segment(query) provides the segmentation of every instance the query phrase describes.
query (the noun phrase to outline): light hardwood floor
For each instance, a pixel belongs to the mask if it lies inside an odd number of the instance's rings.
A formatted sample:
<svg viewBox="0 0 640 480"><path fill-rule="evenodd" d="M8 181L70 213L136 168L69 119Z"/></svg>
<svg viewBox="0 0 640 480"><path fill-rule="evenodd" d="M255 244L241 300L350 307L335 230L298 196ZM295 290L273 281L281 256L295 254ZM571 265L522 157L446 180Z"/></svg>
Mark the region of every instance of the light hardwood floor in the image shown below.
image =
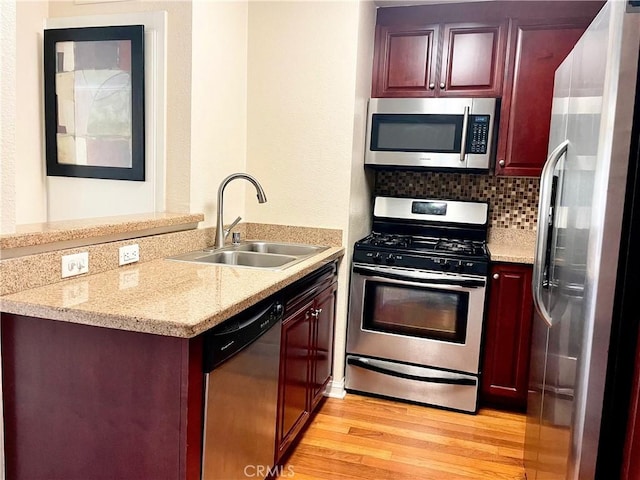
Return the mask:
<svg viewBox="0 0 640 480"><path fill-rule="evenodd" d="M482 408L476 416L357 395L348 394L344 400L328 398L306 431L285 465L280 479L291 478L299 480L415 480L484 479L488 480L509 479L525 480L522 460L525 423L525 415Z"/></svg>

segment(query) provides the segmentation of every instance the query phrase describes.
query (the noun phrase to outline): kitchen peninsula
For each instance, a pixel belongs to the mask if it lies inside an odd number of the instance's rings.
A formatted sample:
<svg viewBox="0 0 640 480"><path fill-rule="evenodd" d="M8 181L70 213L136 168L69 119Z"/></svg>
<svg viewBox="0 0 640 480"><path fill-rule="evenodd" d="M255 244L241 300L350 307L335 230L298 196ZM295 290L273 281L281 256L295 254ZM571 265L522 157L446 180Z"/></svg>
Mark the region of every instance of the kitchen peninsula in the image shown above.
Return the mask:
<svg viewBox="0 0 640 480"><path fill-rule="evenodd" d="M261 300L290 290L327 264L335 263L344 255L341 246L331 247L285 270L276 271L180 262L159 258L12 293L0 297L2 316L2 362L7 478L169 478L200 479L203 387L202 360L203 341L201 334ZM202 236L202 229L119 241L114 244L151 241L164 245L181 236ZM271 231L271 237L281 241L291 227L245 225L245 233ZM325 244L340 245L338 232L320 231L314 240L331 237ZM99 263L99 253L90 249L109 248L109 243L88 245L91 262ZM186 252L194 244L190 241L170 254ZM32 265L31 274L37 275L38 265ZM141 248L141 260L148 253ZM4 261L16 263L18 258Z"/></svg>

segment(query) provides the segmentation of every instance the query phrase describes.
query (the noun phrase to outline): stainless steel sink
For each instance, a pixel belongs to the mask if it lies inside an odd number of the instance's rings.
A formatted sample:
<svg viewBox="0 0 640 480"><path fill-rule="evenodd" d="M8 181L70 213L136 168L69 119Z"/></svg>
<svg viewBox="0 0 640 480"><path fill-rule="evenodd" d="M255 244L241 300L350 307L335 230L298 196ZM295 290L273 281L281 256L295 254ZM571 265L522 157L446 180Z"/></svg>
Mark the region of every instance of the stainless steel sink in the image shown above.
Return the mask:
<svg viewBox="0 0 640 480"><path fill-rule="evenodd" d="M289 267L307 258L328 248L329 247L278 242L253 241L236 245L232 245L219 249L191 252L186 254L170 257L169 260L252 268L279 270Z"/></svg>
<svg viewBox="0 0 640 480"><path fill-rule="evenodd" d="M253 241L238 245L234 250L284 255L305 256L317 253L326 249L328 247L301 244L283 243L276 243L261 241Z"/></svg>

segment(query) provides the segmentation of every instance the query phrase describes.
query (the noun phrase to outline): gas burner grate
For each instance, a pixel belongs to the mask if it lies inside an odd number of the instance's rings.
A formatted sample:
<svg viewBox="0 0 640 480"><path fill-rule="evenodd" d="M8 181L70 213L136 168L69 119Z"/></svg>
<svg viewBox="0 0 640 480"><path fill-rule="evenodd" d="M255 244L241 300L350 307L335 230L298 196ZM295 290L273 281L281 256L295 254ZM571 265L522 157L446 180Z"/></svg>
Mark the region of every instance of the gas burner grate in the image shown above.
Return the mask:
<svg viewBox="0 0 640 480"><path fill-rule="evenodd" d="M467 240L458 240L442 239L437 242L434 248L435 251L448 252L469 255L479 255L484 252L484 248L482 244Z"/></svg>
<svg viewBox="0 0 640 480"><path fill-rule="evenodd" d="M412 241L410 236L403 235L385 234L377 233L373 233L364 239L364 242L370 245L377 246L394 247L403 248L407 248L411 245Z"/></svg>

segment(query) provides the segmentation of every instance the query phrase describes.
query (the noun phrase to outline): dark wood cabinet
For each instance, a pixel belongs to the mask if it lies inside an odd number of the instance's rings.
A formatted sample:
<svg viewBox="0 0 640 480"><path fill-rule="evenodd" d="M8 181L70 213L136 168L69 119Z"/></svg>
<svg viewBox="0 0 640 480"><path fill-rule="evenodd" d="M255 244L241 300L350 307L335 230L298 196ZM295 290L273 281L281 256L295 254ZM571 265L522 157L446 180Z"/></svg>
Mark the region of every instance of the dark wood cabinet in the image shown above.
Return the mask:
<svg viewBox="0 0 640 480"><path fill-rule="evenodd" d="M336 293L336 264L331 264L308 277L292 288L288 294L290 300L286 303L282 331L281 359L276 431L276 463L280 462L307 423L311 414L316 409L331 378Z"/></svg>
<svg viewBox="0 0 640 480"><path fill-rule="evenodd" d="M506 23L463 23L461 24L444 24L443 31L442 62L440 70L439 96L492 97L501 97L502 91L506 38Z"/></svg>
<svg viewBox="0 0 640 480"><path fill-rule="evenodd" d="M311 396L311 410L314 410L322 398L326 387L332 375L332 359L336 297L337 283L333 282L332 285L324 289L315 299L315 310L312 317L312 333L313 337L311 354L312 358L311 386L310 390Z"/></svg>
<svg viewBox="0 0 640 480"><path fill-rule="evenodd" d="M476 23L461 23L412 26L380 25L376 28L372 97L412 97L475 96L496 97L501 95L506 37L504 24L499 22L490 24Z"/></svg>
<svg viewBox="0 0 640 480"><path fill-rule="evenodd" d="M310 379L310 351L312 335L312 318L310 314L315 303L312 299L286 318L283 322L282 329L281 357L279 387L278 408L278 419L276 429L278 458L282 455L305 424L310 412L308 394Z"/></svg>
<svg viewBox="0 0 640 480"><path fill-rule="evenodd" d="M201 337L186 339L97 327L3 313L1 317L2 367L6 477L13 480L58 479L199 479L201 471L203 396L202 347Z"/></svg>
<svg viewBox="0 0 640 480"><path fill-rule="evenodd" d="M496 167L496 174L518 176L539 176L547 156L555 72L559 65L567 56L589 24L591 17L568 20L513 20L510 29L510 39L508 64L503 100L501 108L500 129Z"/></svg>
<svg viewBox="0 0 640 480"><path fill-rule="evenodd" d="M493 264L491 268L488 314L486 320L482 374L481 400L483 404L495 405L517 410L525 410L528 384L529 362L533 305L531 286L532 267L528 265L512 264Z"/></svg>
<svg viewBox="0 0 640 480"><path fill-rule="evenodd" d="M373 83L372 92L372 97L430 97L435 96L436 68L436 46L439 36L439 25L427 25L418 27L380 26L376 28Z"/></svg>

